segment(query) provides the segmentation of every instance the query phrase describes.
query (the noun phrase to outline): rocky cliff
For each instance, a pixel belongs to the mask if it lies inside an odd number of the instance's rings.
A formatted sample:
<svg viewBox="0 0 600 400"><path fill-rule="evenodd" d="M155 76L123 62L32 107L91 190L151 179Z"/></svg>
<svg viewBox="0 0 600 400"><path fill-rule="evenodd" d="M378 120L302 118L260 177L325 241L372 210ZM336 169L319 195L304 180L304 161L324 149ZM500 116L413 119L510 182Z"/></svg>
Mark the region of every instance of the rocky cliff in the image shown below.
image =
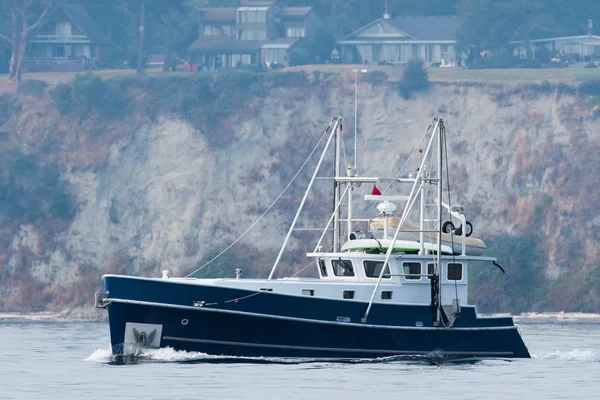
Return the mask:
<svg viewBox="0 0 600 400"><path fill-rule="evenodd" d="M23 176L32 176L17 161L26 156L37 163L35 179L44 179L50 166L61 172L53 186L62 185L70 197L69 210L60 214L50 211L26 218L5 205L0 210L0 311L19 311L89 307L102 272L124 272L157 276L162 268L183 276L235 240L268 207L304 161L334 115L344 116L348 158L353 145L354 84L351 75L338 75L324 80L304 77L296 82L250 82L252 90L240 94L211 82L212 97L197 107L186 96L188 83L169 89L169 97L148 105L154 87L148 83L127 88L126 113L110 117L91 107L83 114L61 112L56 97L20 94L0 96L0 147L5 161L1 189L22 188ZM434 116L444 118L447 127L453 198L465 205L478 237L493 238L488 247L508 269L506 277L486 266L471 277L481 285L471 293L490 310L598 311L598 301L599 264L600 217L596 210L599 199L600 147L593 98L573 88L548 86L517 87L441 83L407 100L400 96L394 82L374 85L365 83L360 86L358 170L364 175L394 176ZM278 205L210 271L232 276L237 263L247 264L248 275L267 275L311 172L307 169ZM298 269L306 263L300 256L312 246L301 241L311 234L299 233L292 245L292 254L285 259L284 269ZM309 206L313 215L324 215L331 201ZM236 102L238 110L220 112L230 102ZM182 98L179 108L173 105L175 93ZM23 196L34 196L37 191L23 191Z"/></svg>

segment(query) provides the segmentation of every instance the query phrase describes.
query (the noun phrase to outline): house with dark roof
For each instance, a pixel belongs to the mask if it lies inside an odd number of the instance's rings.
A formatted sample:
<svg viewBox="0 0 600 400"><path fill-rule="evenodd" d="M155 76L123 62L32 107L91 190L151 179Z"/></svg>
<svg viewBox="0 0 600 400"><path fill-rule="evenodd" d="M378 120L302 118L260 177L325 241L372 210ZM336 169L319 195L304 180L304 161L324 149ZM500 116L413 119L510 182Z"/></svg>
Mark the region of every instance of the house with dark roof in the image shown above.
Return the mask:
<svg viewBox="0 0 600 400"><path fill-rule="evenodd" d="M342 53L341 58L343 63L387 64L402 65L413 59L421 59L428 65L437 64L444 66L455 66L459 60L456 49L456 35L458 23L456 18L447 16L409 17L402 16L391 19L388 13L382 18L378 19L353 32L338 43Z"/></svg>
<svg viewBox="0 0 600 400"><path fill-rule="evenodd" d="M45 72L54 71L69 72L90 69L108 53L110 42L108 36L82 5L64 4L58 6L46 22L32 34L28 42L24 64L24 70L28 72Z"/></svg>
<svg viewBox="0 0 600 400"><path fill-rule="evenodd" d="M514 46L514 55L522 59L526 59L529 55L533 58L548 58L544 62L550 62L563 63L592 62L600 60L600 36L594 32L594 27L593 20L588 20L588 25L587 34L581 35L561 37L537 38L537 39L514 41L509 43Z"/></svg>
<svg viewBox="0 0 600 400"><path fill-rule="evenodd" d="M188 58L190 63L197 64L210 69L226 67L252 66L277 63L283 65L287 65L289 53L301 38L314 34L322 25L321 21L311 7L283 7L276 1L263 1L243 0L238 8L199 8L199 38L188 48Z"/></svg>

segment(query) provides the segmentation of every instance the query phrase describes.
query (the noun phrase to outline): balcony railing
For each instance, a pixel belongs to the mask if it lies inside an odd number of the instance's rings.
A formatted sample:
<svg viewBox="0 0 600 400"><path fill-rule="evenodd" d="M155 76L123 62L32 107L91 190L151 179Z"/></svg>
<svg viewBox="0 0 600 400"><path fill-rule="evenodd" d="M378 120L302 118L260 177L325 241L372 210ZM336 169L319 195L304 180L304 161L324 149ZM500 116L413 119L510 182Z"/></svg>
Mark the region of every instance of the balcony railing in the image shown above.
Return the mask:
<svg viewBox="0 0 600 400"><path fill-rule="evenodd" d="M53 34L38 34L31 38L30 43L58 43L56 42L65 43L88 43L90 42L87 36L83 34L73 34L69 35Z"/></svg>

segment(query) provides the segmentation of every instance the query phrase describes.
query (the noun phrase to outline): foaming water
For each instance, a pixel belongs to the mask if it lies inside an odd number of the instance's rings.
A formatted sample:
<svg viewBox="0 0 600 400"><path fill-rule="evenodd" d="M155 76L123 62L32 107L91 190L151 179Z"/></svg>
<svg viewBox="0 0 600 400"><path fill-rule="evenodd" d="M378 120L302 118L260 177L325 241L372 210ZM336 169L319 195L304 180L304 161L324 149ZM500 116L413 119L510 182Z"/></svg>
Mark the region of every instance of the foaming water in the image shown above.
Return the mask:
<svg viewBox="0 0 600 400"><path fill-rule="evenodd" d="M534 359L549 360L573 361L594 362L600 362L600 354L594 352L589 350L574 349L570 351L565 351L557 350L553 352L537 354L532 355Z"/></svg>
<svg viewBox="0 0 600 400"><path fill-rule="evenodd" d="M136 363L140 362L211 363L251 363L262 364L266 363L279 364L339 363L344 364L368 364L401 363L421 363L435 365L445 363L469 363L476 362L480 360L449 357L439 350L425 355L403 355L365 359L361 358L289 358L267 357L246 357L211 355L200 352L190 352L183 350L177 350L170 347L151 349L133 346L127 348L124 355L113 355L110 347L98 349L88 356L85 361L101 363Z"/></svg>
<svg viewBox="0 0 600 400"><path fill-rule="evenodd" d="M113 358L112 352L110 348L106 349L98 349L86 358L85 357L85 361L89 361L103 363L114 361Z"/></svg>

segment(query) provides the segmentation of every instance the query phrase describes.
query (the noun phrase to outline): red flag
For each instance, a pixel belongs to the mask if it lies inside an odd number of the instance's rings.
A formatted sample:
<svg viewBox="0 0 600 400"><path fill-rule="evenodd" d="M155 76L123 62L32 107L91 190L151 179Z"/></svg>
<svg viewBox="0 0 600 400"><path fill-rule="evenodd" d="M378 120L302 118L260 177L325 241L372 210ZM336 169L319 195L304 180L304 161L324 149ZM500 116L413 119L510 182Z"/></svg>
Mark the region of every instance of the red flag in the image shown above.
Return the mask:
<svg viewBox="0 0 600 400"><path fill-rule="evenodd" d="M377 196L381 195L381 194L380 190L375 186L377 185L374 185L371 195L377 195Z"/></svg>

